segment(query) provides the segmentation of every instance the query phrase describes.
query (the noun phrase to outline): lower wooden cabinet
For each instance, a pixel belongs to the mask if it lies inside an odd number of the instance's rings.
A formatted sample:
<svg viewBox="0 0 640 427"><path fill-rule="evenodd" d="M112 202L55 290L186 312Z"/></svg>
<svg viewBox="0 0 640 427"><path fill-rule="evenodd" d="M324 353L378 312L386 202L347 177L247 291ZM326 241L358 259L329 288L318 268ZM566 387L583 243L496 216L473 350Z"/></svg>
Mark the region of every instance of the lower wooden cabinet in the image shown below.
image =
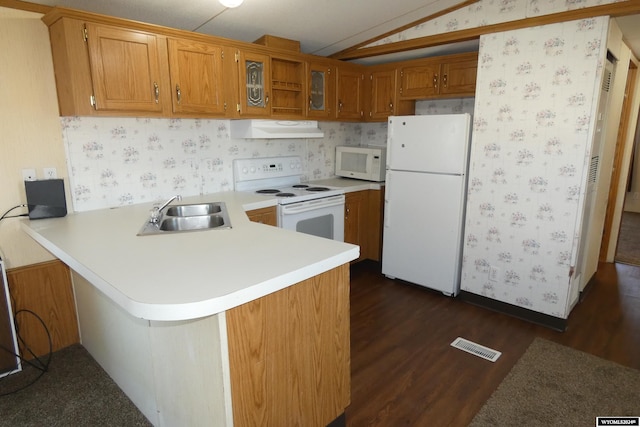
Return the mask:
<svg viewBox="0 0 640 427"><path fill-rule="evenodd" d="M269 207L247 211L246 213L250 220L251 221L265 224L275 226L277 226L277 216L276 207Z"/></svg>
<svg viewBox="0 0 640 427"><path fill-rule="evenodd" d="M345 242L355 244L360 246L360 256L355 262L365 259L370 259L376 261L381 261L382 235L382 215L384 198L383 194L384 190L364 190L362 191L350 192L345 194L345 231L344 238Z"/></svg>
<svg viewBox="0 0 640 427"><path fill-rule="evenodd" d="M12 300L13 310L18 313L16 317L16 326L19 330L22 341L19 343L22 356L27 359L48 354L50 350L49 343L49 337L51 340L52 352L80 342L74 296L69 268L63 262L55 260L11 269L7 271L7 279ZM25 346L29 347L33 354L25 351ZM41 323L35 315L43 319Z"/></svg>

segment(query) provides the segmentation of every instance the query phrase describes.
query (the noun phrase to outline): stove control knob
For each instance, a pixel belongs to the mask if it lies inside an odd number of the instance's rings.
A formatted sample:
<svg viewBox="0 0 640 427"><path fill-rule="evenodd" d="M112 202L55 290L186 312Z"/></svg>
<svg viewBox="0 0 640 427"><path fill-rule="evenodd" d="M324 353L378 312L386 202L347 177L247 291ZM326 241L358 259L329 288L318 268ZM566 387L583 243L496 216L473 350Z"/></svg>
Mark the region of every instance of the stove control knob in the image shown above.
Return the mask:
<svg viewBox="0 0 640 427"><path fill-rule="evenodd" d="M245 167L242 168L242 173L245 174L249 173L248 172L248 169Z"/></svg>
<svg viewBox="0 0 640 427"><path fill-rule="evenodd" d="M255 167L251 167L251 173L255 173L256 171Z"/></svg>

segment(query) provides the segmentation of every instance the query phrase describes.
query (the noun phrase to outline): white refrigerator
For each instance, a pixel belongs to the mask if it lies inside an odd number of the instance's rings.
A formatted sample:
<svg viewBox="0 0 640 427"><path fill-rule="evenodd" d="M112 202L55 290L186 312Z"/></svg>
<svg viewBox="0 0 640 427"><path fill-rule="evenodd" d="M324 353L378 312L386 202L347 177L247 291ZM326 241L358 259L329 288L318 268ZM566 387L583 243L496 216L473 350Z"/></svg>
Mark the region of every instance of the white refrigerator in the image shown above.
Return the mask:
<svg viewBox="0 0 640 427"><path fill-rule="evenodd" d="M440 291L446 295L455 296L459 292L467 182L471 128L471 114L447 114L446 115L392 116L388 120L387 162L383 240L382 273L388 277L395 278Z"/></svg>

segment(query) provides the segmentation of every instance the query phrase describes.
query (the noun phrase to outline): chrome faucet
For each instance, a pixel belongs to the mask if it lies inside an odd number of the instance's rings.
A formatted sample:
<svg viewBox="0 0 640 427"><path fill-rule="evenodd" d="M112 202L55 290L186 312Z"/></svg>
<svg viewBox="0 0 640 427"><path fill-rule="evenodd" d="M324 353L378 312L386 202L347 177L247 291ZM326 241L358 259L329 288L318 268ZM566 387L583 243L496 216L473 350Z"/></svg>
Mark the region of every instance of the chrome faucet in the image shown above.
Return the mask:
<svg viewBox="0 0 640 427"><path fill-rule="evenodd" d="M175 195L168 200L162 205L159 207L156 206L151 210L150 215L149 222L153 223L157 223L159 220L163 210L172 202L175 200L181 201L182 199L181 195Z"/></svg>

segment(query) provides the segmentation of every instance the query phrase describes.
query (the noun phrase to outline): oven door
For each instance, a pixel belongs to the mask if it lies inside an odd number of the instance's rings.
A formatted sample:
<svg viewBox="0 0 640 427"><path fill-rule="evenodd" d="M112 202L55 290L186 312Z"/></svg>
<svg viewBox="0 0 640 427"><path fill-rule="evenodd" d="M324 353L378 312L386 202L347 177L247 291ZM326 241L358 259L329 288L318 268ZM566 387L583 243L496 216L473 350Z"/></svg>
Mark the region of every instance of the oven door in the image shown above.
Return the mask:
<svg viewBox="0 0 640 427"><path fill-rule="evenodd" d="M310 200L283 205L278 205L278 226L282 228L340 241L344 241L344 217L345 195L340 195Z"/></svg>

